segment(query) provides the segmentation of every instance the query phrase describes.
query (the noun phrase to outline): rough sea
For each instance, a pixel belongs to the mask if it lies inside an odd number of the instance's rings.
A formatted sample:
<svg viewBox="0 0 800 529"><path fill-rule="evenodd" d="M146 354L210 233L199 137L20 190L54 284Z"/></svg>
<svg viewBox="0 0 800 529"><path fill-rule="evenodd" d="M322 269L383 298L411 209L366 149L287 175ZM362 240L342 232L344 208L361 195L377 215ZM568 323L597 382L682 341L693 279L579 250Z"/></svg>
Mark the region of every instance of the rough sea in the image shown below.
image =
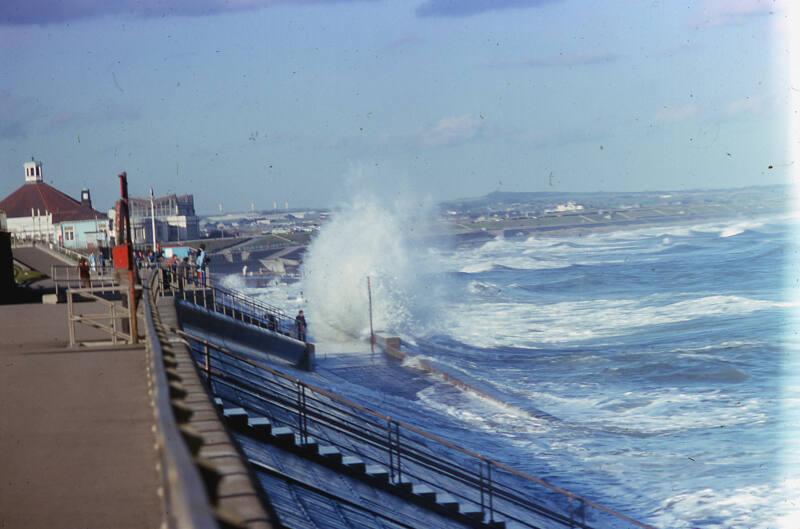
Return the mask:
<svg viewBox="0 0 800 529"><path fill-rule="evenodd" d="M786 263L791 254L792 221L775 217L632 228L582 235L535 235L465 245L408 250L425 253L426 265L413 270L414 285L379 260L371 263L377 288L375 306L380 313L383 298L394 300L382 311L391 315L379 325L403 337L411 353L429 357L491 388L508 407L441 383L417 393L414 405L424 410L420 425L437 432L438 417L445 416L464 427L458 438L462 444L563 487L588 496L654 526L666 528L759 528L790 527L786 517L800 510L800 478L786 462L787 431L792 431L785 398L787 360L798 353L787 323L798 304L786 293ZM310 282L305 278L299 282L248 291L292 311L305 306L312 336L322 314L315 314ZM424 318L414 318L414 307L397 308L403 299L419 298L422 290L436 300L425 305ZM380 288L382 273L386 284L412 290L397 292ZM390 320L399 313L407 317L393 326ZM340 341L327 347L346 350ZM343 300L340 310L353 312ZM341 281L330 288L346 288ZM318 352L327 346L321 338Z"/></svg>

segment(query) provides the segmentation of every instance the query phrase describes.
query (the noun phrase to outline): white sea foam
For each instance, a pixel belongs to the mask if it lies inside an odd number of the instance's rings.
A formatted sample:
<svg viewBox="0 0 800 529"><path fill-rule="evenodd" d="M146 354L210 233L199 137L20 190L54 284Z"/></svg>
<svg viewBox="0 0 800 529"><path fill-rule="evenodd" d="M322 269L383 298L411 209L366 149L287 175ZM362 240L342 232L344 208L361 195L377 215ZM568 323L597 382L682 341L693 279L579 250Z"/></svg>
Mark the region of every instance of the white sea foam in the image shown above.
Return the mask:
<svg viewBox="0 0 800 529"><path fill-rule="evenodd" d="M539 344L561 343L592 339L626 335L642 327L682 322L709 316L735 316L773 308L793 308L796 304L728 295L713 295L671 303L658 305L647 299L595 300L541 304L502 302L473 304L468 302L451 306L446 312L455 315L448 323L449 332L459 341L482 348L511 347L535 347Z"/></svg>
<svg viewBox="0 0 800 529"><path fill-rule="evenodd" d="M687 529L698 527L713 529L743 528L754 529L796 529L798 525L800 510L796 500L800 487L800 481L796 478L773 483L748 486L731 489L717 489L707 488L680 493L664 500L654 517L653 524L659 527L669 527L677 529Z"/></svg>
<svg viewBox="0 0 800 529"><path fill-rule="evenodd" d="M435 261L430 259L427 250L411 238L425 228L428 210L417 202L401 201L388 202L372 198L358 198L337 211L309 246L303 267L304 290L308 303L310 332L320 339L338 341L363 338L369 333L369 304L367 286L368 276L372 284L373 323L375 328L399 332L412 326L420 326L432 321L436 311L436 282L426 281L434 271Z"/></svg>

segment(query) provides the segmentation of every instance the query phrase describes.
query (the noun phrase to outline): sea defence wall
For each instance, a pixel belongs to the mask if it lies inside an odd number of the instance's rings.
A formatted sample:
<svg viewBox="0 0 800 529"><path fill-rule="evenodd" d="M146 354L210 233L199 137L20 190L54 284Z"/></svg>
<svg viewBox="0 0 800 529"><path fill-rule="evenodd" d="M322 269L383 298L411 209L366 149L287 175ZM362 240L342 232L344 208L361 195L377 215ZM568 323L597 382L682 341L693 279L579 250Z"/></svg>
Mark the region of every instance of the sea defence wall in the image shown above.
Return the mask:
<svg viewBox="0 0 800 529"><path fill-rule="evenodd" d="M207 383L200 378L197 367L185 340L177 335L178 319L175 300L164 291L160 273L156 271L145 281L144 314L156 436L165 516L162 526L171 529L217 529L222 528L255 529L269 529L277 525L268 501L257 491L243 456L226 429L210 399Z"/></svg>
<svg viewBox="0 0 800 529"><path fill-rule="evenodd" d="M230 348L245 352L251 356L272 359L276 357L297 367L309 371L314 369L315 359L314 345L300 341L288 336L241 321L188 301L176 299L176 307L179 319L183 327L191 328L200 333L208 340L227 344Z"/></svg>
<svg viewBox="0 0 800 529"><path fill-rule="evenodd" d="M441 378L449 384L505 407L516 407L513 403L509 403L504 397L486 384L450 367L430 358L426 358L416 355L411 355L402 350L402 340L398 337L387 337L375 334L375 343L386 355L407 364L411 367ZM558 419L544 411L527 407L524 413L542 419L554 420Z"/></svg>

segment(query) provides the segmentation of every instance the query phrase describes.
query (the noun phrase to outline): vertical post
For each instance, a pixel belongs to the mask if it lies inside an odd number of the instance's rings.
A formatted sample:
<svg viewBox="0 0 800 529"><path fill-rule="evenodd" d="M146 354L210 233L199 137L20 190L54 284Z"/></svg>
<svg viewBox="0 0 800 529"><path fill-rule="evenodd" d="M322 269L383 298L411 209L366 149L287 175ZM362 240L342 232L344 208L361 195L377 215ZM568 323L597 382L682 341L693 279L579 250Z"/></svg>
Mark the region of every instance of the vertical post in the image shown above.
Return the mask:
<svg viewBox="0 0 800 529"><path fill-rule="evenodd" d="M204 366L209 384L211 380L211 375L210 356L209 347L207 342L204 342L204 361L205 365Z"/></svg>
<svg viewBox="0 0 800 529"><path fill-rule="evenodd" d="M400 432L399 423L395 422L395 430L396 452L396 461L398 478L398 482L402 482L402 472L401 455L401 451Z"/></svg>
<svg viewBox="0 0 800 529"><path fill-rule="evenodd" d="M485 516L484 481L483 464L483 460L479 459L479 481L480 497L480 501L481 513Z"/></svg>
<svg viewBox="0 0 800 529"><path fill-rule="evenodd" d="M70 346L75 346L75 333L73 311L72 295L69 289L67 289L67 306L68 310L69 330Z"/></svg>
<svg viewBox="0 0 800 529"><path fill-rule="evenodd" d="M115 310L116 305L112 303L111 308L111 314L112 336L112 344L117 345L117 321L116 308Z"/></svg>
<svg viewBox="0 0 800 529"><path fill-rule="evenodd" d="M152 250L155 254L157 248L156 229L155 217L154 200L154 192L152 186L150 189L151 221L153 243Z"/></svg>
<svg viewBox="0 0 800 529"><path fill-rule="evenodd" d="M136 273L134 267L133 252L131 234L130 217L127 178L127 173L123 172L119 174L121 197L125 222L125 240L127 249L128 271L128 305L130 324L131 343L138 344L138 329L137 310L136 293L135 289L136 283Z"/></svg>
<svg viewBox="0 0 800 529"><path fill-rule="evenodd" d="M388 438L389 458L390 481L394 481L395 472L394 465L394 455L392 435L392 421L390 418L387 422L387 432Z"/></svg>
<svg viewBox="0 0 800 529"><path fill-rule="evenodd" d="M370 340L371 352L374 353L375 338L374 334L373 325L372 300L371 289L371 280L369 276L367 276L368 295L369 309L370 335Z"/></svg>
<svg viewBox="0 0 800 529"><path fill-rule="evenodd" d="M487 471L488 495L489 507L490 523L494 523L493 514L493 502L492 479L492 465L491 461L487 461Z"/></svg>

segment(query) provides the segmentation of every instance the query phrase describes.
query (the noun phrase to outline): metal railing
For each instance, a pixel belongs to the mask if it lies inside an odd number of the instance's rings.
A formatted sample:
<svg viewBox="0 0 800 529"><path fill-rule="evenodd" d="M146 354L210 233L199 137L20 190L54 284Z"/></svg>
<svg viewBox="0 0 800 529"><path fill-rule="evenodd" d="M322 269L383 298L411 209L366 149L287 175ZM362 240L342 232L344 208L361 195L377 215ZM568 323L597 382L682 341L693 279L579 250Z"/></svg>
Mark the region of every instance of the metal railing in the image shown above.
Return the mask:
<svg viewBox="0 0 800 529"><path fill-rule="evenodd" d="M83 258L88 256L76 251L59 245L51 242L45 246L52 251L60 254L78 262Z"/></svg>
<svg viewBox="0 0 800 529"><path fill-rule="evenodd" d="M207 272L198 270L195 266L173 268L160 267L160 292L165 293L169 291L176 297L194 304L241 321L245 323L287 335L291 335L295 320L277 307L260 301L233 290L211 284L210 279Z"/></svg>
<svg viewBox="0 0 800 529"><path fill-rule="evenodd" d="M424 484L436 491L450 495L461 503L479 508L484 522L505 521L508 526L537 528L545 521L548 527L650 529L654 528L588 499L459 446L410 424L389 417L236 353L200 337L176 330L192 348L199 367L215 394L244 408L250 413L266 416L274 423L292 427L303 444L311 440L337 446L343 454L353 453L370 464L378 464L388 468L390 483L399 484L409 483Z"/></svg>
<svg viewBox="0 0 800 529"><path fill-rule="evenodd" d="M90 288L99 293L106 294L117 292L116 288L118 284L115 277L113 276L111 268L101 268L100 270L90 271L88 281L84 282L80 276L80 271L78 265L51 265L50 277L53 282L56 296L58 296L61 291L70 288Z"/></svg>
<svg viewBox="0 0 800 529"><path fill-rule="evenodd" d="M165 368L165 356L162 346L163 327L160 321L156 300L161 296L159 274L154 272L144 282L145 294L143 298L145 330L146 328L149 372L153 382L152 389L158 451L160 459L159 466L163 488L162 500L164 504L165 518L162 526L171 529L215 529L219 527L215 519L213 509L209 502L206 486L197 465L184 440L173 410L170 394L170 383Z"/></svg>
<svg viewBox="0 0 800 529"><path fill-rule="evenodd" d="M78 344L76 337L76 324L82 324L102 331L110 336L111 342L115 345L122 341L126 343L133 343L137 341L130 333L132 319L136 317L127 307L123 307L116 302L108 300L100 296L101 293L105 295L112 293L123 295L128 293L128 287L106 288L67 288L66 293L70 346L74 346ZM93 301L108 309L108 312L96 313L77 313L74 300L76 296L88 301ZM127 330L122 324L123 319L128 321ZM141 291L142 286L136 286L137 291Z"/></svg>

